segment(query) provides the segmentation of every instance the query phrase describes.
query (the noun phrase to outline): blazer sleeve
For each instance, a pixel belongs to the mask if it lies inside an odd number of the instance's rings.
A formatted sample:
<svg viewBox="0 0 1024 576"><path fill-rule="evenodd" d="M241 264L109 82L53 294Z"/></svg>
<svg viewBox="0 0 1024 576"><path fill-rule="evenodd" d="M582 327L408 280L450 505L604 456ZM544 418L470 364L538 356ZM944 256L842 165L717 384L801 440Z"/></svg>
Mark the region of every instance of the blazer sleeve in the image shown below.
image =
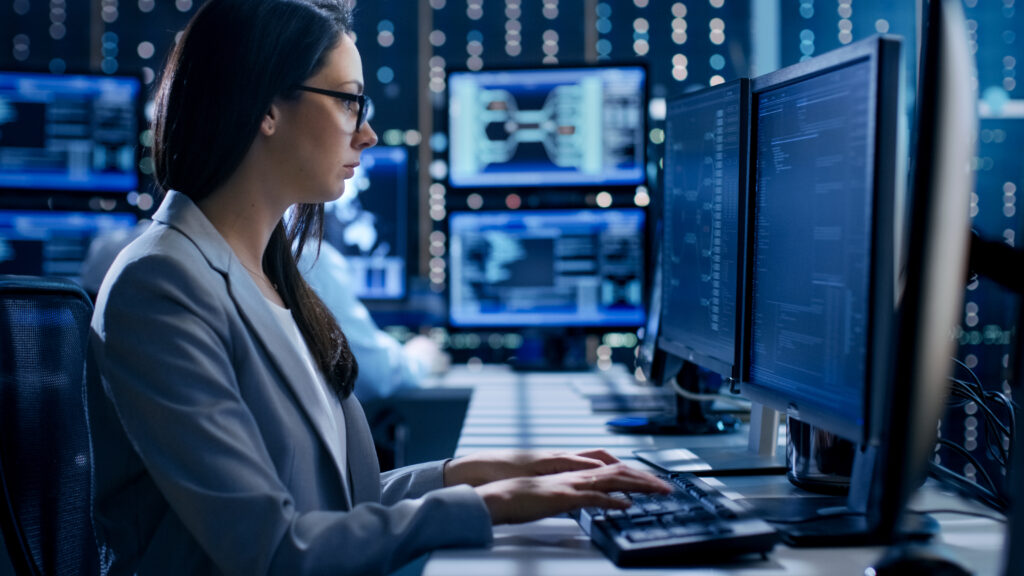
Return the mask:
<svg viewBox="0 0 1024 576"><path fill-rule="evenodd" d="M164 255L151 255L119 267L118 277L100 296L93 322L92 345L106 391L127 435L157 487L191 535L224 574L386 573L430 550L450 546L483 546L491 540L490 518L480 496L466 486L437 490L415 500L404 500L393 505L361 504L350 511L325 510L299 513L262 440L259 427L239 392L232 339L244 330L231 308L224 278L204 264Z"/></svg>
<svg viewBox="0 0 1024 576"><path fill-rule="evenodd" d="M437 461L413 465L389 471L381 474L381 488L382 502L386 504L396 502L402 499L418 498L429 492L443 488L443 467L450 459Z"/></svg>

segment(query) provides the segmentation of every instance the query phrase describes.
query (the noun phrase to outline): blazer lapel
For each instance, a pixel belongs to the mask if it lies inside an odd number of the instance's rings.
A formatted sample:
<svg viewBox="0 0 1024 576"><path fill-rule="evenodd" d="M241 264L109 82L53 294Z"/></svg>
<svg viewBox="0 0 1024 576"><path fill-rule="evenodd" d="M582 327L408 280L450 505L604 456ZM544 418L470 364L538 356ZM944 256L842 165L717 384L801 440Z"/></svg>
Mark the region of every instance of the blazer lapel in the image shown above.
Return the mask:
<svg viewBox="0 0 1024 576"><path fill-rule="evenodd" d="M380 474L379 465L369 427L363 409L354 395L350 395L342 404L345 417L349 470L349 477L352 485L353 503L372 502L379 503L381 499Z"/></svg>
<svg viewBox="0 0 1024 576"><path fill-rule="evenodd" d="M229 265L228 278L229 291L241 315L262 343L267 353L288 385L331 455L340 478L342 473L342 459L339 433L333 428L328 407L321 401L314 387L320 384L306 379L307 369L294 344L286 336L277 320L273 316L268 303L248 273L236 260Z"/></svg>
<svg viewBox="0 0 1024 576"><path fill-rule="evenodd" d="M243 319L260 341L282 377L289 387L333 459L346 495L349 491L342 481L343 475L341 450L347 449L341 445L337 430L332 430L330 417L313 387L317 385L302 377L307 374L304 362L273 316L268 303L248 273L237 259L230 247L195 204L186 196L171 190L153 218L177 229L193 241L212 266L226 277L229 294Z"/></svg>

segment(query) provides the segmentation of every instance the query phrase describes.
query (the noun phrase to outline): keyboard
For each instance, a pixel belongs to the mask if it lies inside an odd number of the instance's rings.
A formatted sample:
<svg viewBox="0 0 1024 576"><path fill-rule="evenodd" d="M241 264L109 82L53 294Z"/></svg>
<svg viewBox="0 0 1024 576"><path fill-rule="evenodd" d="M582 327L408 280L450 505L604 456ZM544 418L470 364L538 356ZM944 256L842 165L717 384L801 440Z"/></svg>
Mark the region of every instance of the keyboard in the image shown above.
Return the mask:
<svg viewBox="0 0 1024 576"><path fill-rule="evenodd" d="M626 510L606 510L598 508L586 508L578 512L576 519L595 545L618 566L673 566L714 563L753 554L766 555L781 538L774 528L699 478L690 474L671 474L661 477L676 489L668 495L631 493L625 495L632 500L632 507Z"/></svg>

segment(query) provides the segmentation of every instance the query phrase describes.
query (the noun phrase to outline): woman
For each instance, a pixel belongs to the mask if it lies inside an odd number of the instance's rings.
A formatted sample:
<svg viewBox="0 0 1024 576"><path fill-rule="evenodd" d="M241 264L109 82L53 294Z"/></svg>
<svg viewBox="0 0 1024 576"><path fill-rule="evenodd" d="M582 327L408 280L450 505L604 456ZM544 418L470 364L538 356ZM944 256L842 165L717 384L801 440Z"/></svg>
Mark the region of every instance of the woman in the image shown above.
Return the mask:
<svg viewBox="0 0 1024 576"><path fill-rule="evenodd" d="M158 181L167 193L151 227L118 257L100 289L91 332L91 353L105 392L90 397L96 471L94 517L105 568L112 573L227 574L302 573L366 574L387 572L427 551L446 546L483 546L491 541L491 524L528 521L582 506L624 507L628 504L607 494L619 490L667 491L667 486L652 476L629 469L602 451L573 455L494 454L420 465L380 475L362 410L351 393L358 369L339 326L298 273L291 245L301 253L307 239L318 237L324 203L339 197L362 152L377 142L368 122L360 59L352 39L349 11L339 0L209 0L196 14L172 53L156 98L154 157ZM281 216L295 204L296 217L287 232Z"/></svg>

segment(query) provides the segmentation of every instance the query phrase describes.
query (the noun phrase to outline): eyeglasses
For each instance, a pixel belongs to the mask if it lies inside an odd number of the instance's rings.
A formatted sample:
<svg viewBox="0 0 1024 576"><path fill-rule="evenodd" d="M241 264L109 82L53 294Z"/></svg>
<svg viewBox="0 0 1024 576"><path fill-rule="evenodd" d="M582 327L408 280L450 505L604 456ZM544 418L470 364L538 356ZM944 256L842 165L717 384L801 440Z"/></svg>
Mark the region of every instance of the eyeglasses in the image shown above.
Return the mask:
<svg viewBox="0 0 1024 576"><path fill-rule="evenodd" d="M355 103L358 107L355 131L358 132L367 120L371 118L373 114L373 104L371 99L367 96L363 94L356 94L345 92L335 91L301 85L294 87L297 90L320 94L332 97L346 102L346 109L351 111L351 103Z"/></svg>

